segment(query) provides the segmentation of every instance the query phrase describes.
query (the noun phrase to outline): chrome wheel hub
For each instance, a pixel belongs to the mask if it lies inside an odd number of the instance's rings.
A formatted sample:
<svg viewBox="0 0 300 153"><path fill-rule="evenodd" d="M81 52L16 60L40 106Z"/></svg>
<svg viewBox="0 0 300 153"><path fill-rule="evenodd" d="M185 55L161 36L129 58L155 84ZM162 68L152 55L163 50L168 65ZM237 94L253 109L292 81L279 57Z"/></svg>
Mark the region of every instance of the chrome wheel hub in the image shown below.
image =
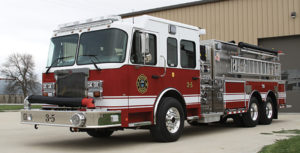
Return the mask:
<svg viewBox="0 0 300 153"><path fill-rule="evenodd" d="M273 114L273 110L272 105L270 102L267 102L266 107L266 115L268 119L271 119Z"/></svg>
<svg viewBox="0 0 300 153"><path fill-rule="evenodd" d="M178 130L180 126L180 114L177 108L173 107L169 108L166 114L166 126L167 130L171 133L176 133Z"/></svg>
<svg viewBox="0 0 300 153"><path fill-rule="evenodd" d="M256 103L252 103L250 107L250 111L251 117L253 121L256 121L258 117L258 107Z"/></svg>

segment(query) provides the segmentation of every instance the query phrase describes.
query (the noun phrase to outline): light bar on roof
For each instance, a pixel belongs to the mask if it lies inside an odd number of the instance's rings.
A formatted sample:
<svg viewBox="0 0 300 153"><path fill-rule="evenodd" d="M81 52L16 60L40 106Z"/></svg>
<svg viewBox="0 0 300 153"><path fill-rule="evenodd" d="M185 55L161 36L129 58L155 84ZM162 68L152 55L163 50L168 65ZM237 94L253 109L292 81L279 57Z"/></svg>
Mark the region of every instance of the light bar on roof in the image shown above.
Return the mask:
<svg viewBox="0 0 300 153"><path fill-rule="evenodd" d="M63 32L68 31L75 30L83 28L98 26L103 25L109 24L115 21L117 21L121 19L121 17L119 16L104 16L106 17L101 17L91 18L84 20L72 22L67 23L58 25L58 29L54 31L57 32Z"/></svg>

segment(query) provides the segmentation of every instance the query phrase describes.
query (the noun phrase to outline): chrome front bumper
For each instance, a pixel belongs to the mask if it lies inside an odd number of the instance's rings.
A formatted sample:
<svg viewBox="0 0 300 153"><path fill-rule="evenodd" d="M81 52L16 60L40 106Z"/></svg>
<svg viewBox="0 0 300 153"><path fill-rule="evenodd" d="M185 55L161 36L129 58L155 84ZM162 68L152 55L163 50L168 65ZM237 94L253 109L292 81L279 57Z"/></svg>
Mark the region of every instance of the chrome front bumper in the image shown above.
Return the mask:
<svg viewBox="0 0 300 153"><path fill-rule="evenodd" d="M89 111L67 111L45 110L35 109L27 110L23 110L25 109L21 110L21 123L24 124L38 125L55 126L65 127L82 128L99 128L120 127L121 125L121 111L101 111L97 110ZM71 118L76 114L80 114L85 117L84 122L84 124L79 125L75 125L71 122Z"/></svg>

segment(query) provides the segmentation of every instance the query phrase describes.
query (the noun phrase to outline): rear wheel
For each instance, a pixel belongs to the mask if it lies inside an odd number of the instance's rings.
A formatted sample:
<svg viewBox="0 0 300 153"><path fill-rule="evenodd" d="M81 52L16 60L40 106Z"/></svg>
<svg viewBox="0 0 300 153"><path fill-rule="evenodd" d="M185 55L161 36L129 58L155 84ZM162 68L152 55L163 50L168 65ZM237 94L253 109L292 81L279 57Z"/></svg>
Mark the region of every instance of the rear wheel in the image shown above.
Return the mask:
<svg viewBox="0 0 300 153"><path fill-rule="evenodd" d="M262 104L261 115L259 123L261 124L268 125L266 124L271 124L272 122L273 117L274 113L274 109L272 99L269 97L268 96L266 102Z"/></svg>
<svg viewBox="0 0 300 153"><path fill-rule="evenodd" d="M260 115L260 113L258 101L256 97L252 97L250 100L249 109L247 113L244 113L242 117L244 125L248 127L255 127L258 123Z"/></svg>
<svg viewBox="0 0 300 153"><path fill-rule="evenodd" d="M150 128L150 130L151 134L154 139L154 140L162 142L172 142L178 140L182 133L184 125L184 114L183 109L181 105L177 99L171 97L167 97L163 99L162 100L157 111L156 123L157 124Z"/></svg>
<svg viewBox="0 0 300 153"><path fill-rule="evenodd" d="M93 137L100 138L105 138L110 137L113 133L115 131L108 129L89 129L87 132L88 135Z"/></svg>

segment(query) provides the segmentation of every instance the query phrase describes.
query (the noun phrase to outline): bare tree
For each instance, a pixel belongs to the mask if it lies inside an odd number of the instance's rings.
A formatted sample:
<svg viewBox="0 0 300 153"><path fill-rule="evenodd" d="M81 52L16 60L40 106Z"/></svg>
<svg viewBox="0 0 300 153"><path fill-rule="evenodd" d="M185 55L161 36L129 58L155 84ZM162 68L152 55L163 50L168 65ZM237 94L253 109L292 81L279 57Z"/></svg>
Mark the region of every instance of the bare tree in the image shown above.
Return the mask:
<svg viewBox="0 0 300 153"><path fill-rule="evenodd" d="M35 66L32 55L28 54L22 54L14 53L16 54L11 54L8 58L4 63L0 71L4 77L11 79L14 81L9 81L8 85L6 86L6 90L10 93L20 93L20 90L21 91L25 98L29 93L34 93L36 92L35 88L37 88L40 84L37 80L37 76L34 72L34 68Z"/></svg>

